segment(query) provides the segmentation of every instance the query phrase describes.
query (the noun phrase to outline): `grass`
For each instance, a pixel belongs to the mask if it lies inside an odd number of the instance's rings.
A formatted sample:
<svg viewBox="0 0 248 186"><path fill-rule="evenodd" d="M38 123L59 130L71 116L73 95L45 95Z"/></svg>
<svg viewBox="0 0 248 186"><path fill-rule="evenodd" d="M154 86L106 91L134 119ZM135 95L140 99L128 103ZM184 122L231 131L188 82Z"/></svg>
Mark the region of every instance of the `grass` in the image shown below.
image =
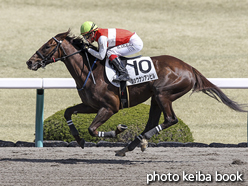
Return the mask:
<svg viewBox="0 0 248 186"><path fill-rule="evenodd" d="M112 142L123 142L127 143L135 139L136 136L143 131L147 122L149 116L149 112L150 106L145 104L141 104L134 107L127 109L120 110L120 111L109 119L105 124L100 126L98 131L111 131L116 130L116 125L120 123L126 125L129 129L117 136L117 138L104 139L104 140ZM65 111L65 109L57 112L51 116L47 118L44 122L44 139L49 140L61 140L65 141L70 142L75 140L73 136L71 135L70 130L63 116ZM160 135L155 135L148 141L156 143L163 141L173 141L186 143L187 142L193 142L194 140L191 132L188 126L181 120L179 120L178 124L160 132ZM94 120L96 114L76 114L78 115L73 115L72 120L78 131L80 136L84 136L85 141L96 142L103 140L103 138L97 138L93 137L89 134L88 129L90 122ZM163 118L161 117L159 122L163 122Z"/></svg>
<svg viewBox="0 0 248 186"><path fill-rule="evenodd" d="M238 1L220 0L206 0L202 1L192 0L185 1L169 0L164 1L140 0L133 1L129 0L103 1L94 0L88 1L84 0L76 1L62 0L58 1L16 0L0 0L0 78L27 77L49 77L53 78L70 76L65 66L60 62L49 66L36 72L29 71L25 63L35 52L38 48L54 35L66 31L70 28L74 34L78 35L80 26L84 21L91 20L97 23L99 27L109 28L114 27L125 28L137 32L144 42L144 48L139 54L150 56L166 54L178 57L193 66L209 78L247 78L248 56L247 21L248 17L247 10L247 1L243 0ZM188 94L173 103L175 113L188 125L193 133L195 141L207 143L215 142L230 143L237 143L246 141L247 121L247 114L233 111L199 92L199 94ZM35 105L35 90L1 90L0 92L0 108L1 114L0 123L0 140L19 141L34 141ZM81 103L76 90L45 90L45 110L44 117L46 118L58 111L74 104ZM225 93L235 100L241 103L248 103L247 97L247 90L224 90Z"/></svg>

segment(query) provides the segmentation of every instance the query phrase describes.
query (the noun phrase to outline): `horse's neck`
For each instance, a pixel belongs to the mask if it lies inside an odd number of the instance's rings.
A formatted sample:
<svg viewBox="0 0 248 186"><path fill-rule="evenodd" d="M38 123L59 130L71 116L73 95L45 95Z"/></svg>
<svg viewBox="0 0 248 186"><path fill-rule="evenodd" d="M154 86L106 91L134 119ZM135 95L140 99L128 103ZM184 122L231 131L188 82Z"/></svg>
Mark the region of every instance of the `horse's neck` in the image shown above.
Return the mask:
<svg viewBox="0 0 248 186"><path fill-rule="evenodd" d="M72 56L67 58L65 61L65 64L72 77L73 77L77 85L77 87L83 86L83 84L86 79L87 73L88 73L88 69L84 62L82 56L78 54L76 54ZM71 49L67 49L66 52L69 55L77 51L76 49L72 48Z"/></svg>
<svg viewBox="0 0 248 186"><path fill-rule="evenodd" d="M77 60L74 59L70 58L72 59L67 59L65 65L66 63L66 66L68 70L74 79L77 79L77 77L82 77L83 73L84 74L83 70L85 69L83 62L83 60L81 65L79 62L82 61L80 60L81 61Z"/></svg>

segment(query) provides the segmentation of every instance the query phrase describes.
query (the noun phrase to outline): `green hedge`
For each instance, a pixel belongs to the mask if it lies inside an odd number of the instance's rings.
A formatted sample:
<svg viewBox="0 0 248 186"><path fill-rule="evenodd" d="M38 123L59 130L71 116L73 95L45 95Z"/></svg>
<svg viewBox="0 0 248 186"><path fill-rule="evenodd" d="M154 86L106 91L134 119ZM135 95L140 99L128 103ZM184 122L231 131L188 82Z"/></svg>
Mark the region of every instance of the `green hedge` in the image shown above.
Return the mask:
<svg viewBox="0 0 248 186"><path fill-rule="evenodd" d="M135 137L143 131L148 120L149 115L149 111L150 105L141 104L140 105L127 109L120 110L117 114L113 115L107 122L98 128L99 131L108 131L115 130L118 124L123 124L128 126L128 128L124 133L119 134L117 138L112 139L93 137L89 134L88 129L96 114L78 114L72 116L72 120L79 132L80 136L84 138L87 142L97 142L103 140L113 142L128 142L134 140ZM70 142L75 140L71 134L68 126L64 117L65 108L64 109L47 118L44 122L44 140L58 140ZM149 140L156 143L164 141L184 142L194 142L193 137L191 132L189 128L183 121L179 119L179 122L171 127L163 131L158 135ZM160 123L164 122L163 121L163 113L160 119Z"/></svg>

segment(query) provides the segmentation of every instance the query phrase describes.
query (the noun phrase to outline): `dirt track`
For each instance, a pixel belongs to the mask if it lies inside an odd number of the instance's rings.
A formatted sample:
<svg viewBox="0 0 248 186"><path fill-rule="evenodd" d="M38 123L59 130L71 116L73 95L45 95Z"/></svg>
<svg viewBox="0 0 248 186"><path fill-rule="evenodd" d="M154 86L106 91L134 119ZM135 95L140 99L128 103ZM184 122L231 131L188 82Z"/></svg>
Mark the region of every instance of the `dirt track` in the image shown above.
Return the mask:
<svg viewBox="0 0 248 186"><path fill-rule="evenodd" d="M160 147L152 148L148 148L143 154L138 147L132 152L128 152L126 157L116 157L114 151L122 148L97 147L93 147L82 149L78 147L74 148L57 147L41 148L13 147L7 147L5 148L0 148L0 185L51 185L56 186L67 185L113 185L136 185L147 185L147 179L153 179L154 173L157 174L155 182L149 184L152 185L164 185L168 184L187 185L248 185L248 148L191 148L187 147L169 148ZM227 178L243 180L238 182L216 182L216 171L227 179ZM200 182L204 177L213 180L210 182ZM168 179L175 180L180 178L180 181L169 182ZM158 176L164 181L157 182ZM172 173L171 177L168 173ZM199 180L194 182L191 180ZM167 175L167 181L165 181Z"/></svg>

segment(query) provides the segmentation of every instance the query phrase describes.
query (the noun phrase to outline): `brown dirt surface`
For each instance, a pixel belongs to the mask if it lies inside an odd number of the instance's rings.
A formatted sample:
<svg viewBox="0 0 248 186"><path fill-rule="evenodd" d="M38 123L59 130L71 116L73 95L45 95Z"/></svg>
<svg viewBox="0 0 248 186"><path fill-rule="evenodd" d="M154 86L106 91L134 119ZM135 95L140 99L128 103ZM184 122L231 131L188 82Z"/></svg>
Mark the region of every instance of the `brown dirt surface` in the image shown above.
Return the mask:
<svg viewBox="0 0 248 186"><path fill-rule="evenodd" d="M115 157L115 151L122 149L119 147L91 147L83 149L76 147L49 147L39 148L17 147L4 147L0 149L0 185L54 185L52 186L73 185L109 185L126 185L130 186L147 185L147 180L152 180L149 185L163 185L167 184L172 185L248 185L247 177L248 171L248 148L196 148L184 147L170 148L158 147L154 148L150 147L145 152L141 152L139 148L127 153L125 157ZM226 179L229 178L233 180L239 179L239 181L219 182L216 181L216 171ZM204 178L209 180L211 177L211 181L199 181ZM179 181L172 181L178 178L180 178Z"/></svg>

